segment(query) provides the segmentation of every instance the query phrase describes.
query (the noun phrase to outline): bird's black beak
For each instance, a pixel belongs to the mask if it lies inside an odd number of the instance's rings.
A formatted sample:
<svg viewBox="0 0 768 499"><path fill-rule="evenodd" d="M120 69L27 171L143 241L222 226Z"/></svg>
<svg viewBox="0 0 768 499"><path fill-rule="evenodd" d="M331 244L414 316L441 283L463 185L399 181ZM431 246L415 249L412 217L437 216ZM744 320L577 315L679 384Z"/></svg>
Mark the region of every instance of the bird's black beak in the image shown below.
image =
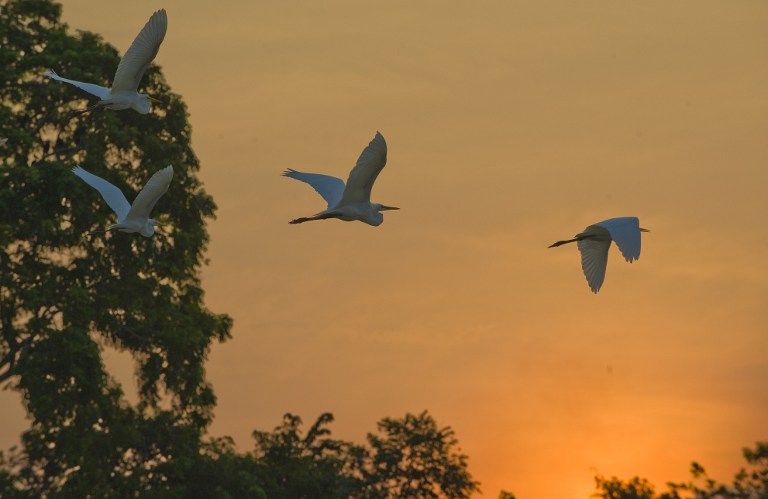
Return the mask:
<svg viewBox="0 0 768 499"><path fill-rule="evenodd" d="M650 232L650 230L642 228L638 229L642 232Z"/></svg>
<svg viewBox="0 0 768 499"><path fill-rule="evenodd" d="M382 205L381 207L381 211L390 210L398 210L401 208L395 207L386 206Z"/></svg>

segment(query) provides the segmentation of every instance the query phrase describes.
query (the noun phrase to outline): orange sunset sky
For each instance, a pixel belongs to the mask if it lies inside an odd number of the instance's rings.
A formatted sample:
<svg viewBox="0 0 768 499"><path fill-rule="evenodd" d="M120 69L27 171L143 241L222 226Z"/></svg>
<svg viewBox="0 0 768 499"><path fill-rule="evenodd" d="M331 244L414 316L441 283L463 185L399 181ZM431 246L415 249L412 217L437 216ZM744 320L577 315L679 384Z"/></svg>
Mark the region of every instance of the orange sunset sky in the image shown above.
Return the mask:
<svg viewBox="0 0 768 499"><path fill-rule="evenodd" d="M768 7L767 1L447 0L294 0L222 1L182 0L114 2L65 0L63 18L71 28L98 32L122 54L155 9L168 9L169 31L156 59L171 86L187 102L203 182L218 204L203 280L208 308L234 317L233 340L212 348L207 367L219 400L211 435L233 435L241 451L252 448L251 431L273 429L285 411L300 415L308 426L323 412L334 413L333 436L361 442L379 419L429 410L439 424L452 426L486 497L495 498L502 487L522 499L587 498L594 488L593 474L646 477L657 484L688 479L690 461L699 460L714 478L728 481L743 463L741 448L768 438ZM323 201L310 187L279 175L287 167L345 177L378 129L388 141L389 159L373 190L373 201L400 207L379 228L330 220L291 226L287 221L323 210ZM597 296L588 290L576 246L546 247L608 217L636 215L646 229L641 259L629 266L612 247L605 284ZM26 424L18 393L4 390L0 449L14 444ZM116 377L131 387L132 362L121 353L106 351Z"/></svg>

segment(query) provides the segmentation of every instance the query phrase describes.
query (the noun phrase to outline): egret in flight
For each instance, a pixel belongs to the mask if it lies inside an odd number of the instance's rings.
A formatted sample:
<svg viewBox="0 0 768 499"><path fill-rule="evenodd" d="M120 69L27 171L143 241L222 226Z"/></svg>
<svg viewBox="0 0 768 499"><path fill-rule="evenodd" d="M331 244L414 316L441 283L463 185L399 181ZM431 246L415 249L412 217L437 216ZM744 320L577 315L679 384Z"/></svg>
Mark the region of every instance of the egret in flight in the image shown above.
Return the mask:
<svg viewBox="0 0 768 499"><path fill-rule="evenodd" d="M90 173L78 166L71 171L100 193L104 200L117 215L118 223L110 226L106 231L117 230L122 232L131 233L139 232L143 237L150 237L154 234L156 222L148 216L161 196L168 190L173 174L173 169L170 165L155 173L136 197L131 206L120 189L104 179Z"/></svg>
<svg viewBox="0 0 768 499"><path fill-rule="evenodd" d="M383 136L378 131L374 138L363 151L349 175L346 186L342 180L335 177L319 174L299 172L288 168L283 175L306 183L313 187L324 199L328 205L327 209L313 216L294 219L289 223L294 224L315 220L335 218L345 221L358 220L373 226L379 226L383 221L383 215L380 211L400 209L396 207L387 206L370 202L371 189L377 177L386 164L387 156L387 146Z"/></svg>
<svg viewBox="0 0 768 499"><path fill-rule="evenodd" d="M583 272L592 291L596 293L600 290L605 278L609 248L613 239L627 262L631 263L639 258L641 250L641 232L650 232L646 229L640 228L638 217L620 217L606 220L589 226L581 233L576 235L574 239L555 242L550 248L577 241L578 248L581 254Z"/></svg>
<svg viewBox="0 0 768 499"><path fill-rule="evenodd" d="M121 110L131 108L142 114L147 114L150 108L149 99L156 100L144 94L138 93L138 86L146 70L154 59L158 52L167 30L167 16L165 10L161 9L155 12L135 39L121 60L116 71L111 89L94 84L81 82L61 77L52 70L47 71L44 76L71 84L100 98L99 102L88 110L103 107L116 110Z"/></svg>

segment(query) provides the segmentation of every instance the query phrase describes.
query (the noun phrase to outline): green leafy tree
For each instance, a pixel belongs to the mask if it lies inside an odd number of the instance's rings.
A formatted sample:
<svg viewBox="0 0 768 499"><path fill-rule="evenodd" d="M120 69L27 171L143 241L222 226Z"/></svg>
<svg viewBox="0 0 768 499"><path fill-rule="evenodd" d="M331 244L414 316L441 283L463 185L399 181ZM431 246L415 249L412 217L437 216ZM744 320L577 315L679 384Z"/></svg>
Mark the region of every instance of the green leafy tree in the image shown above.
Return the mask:
<svg viewBox="0 0 768 499"><path fill-rule="evenodd" d="M407 497L430 498L465 498L478 491L478 483L473 480L467 468L466 457L454 451L457 441L451 427L440 428L426 411L417 416L410 414L401 419L385 418L378 423L379 435L368 434L369 446L333 439L327 426L333 421L333 415L322 414L305 435L301 431L301 418L290 414L284 416L283 423L271 432L255 431L256 449L253 455L258 471L260 485L269 498L347 498L374 499Z"/></svg>
<svg viewBox="0 0 768 499"><path fill-rule="evenodd" d="M593 497L597 497L603 499L656 499L655 489L653 485L646 480L638 477L634 477L626 482L624 482L614 476L608 479L598 474L595 478L597 493L593 494Z"/></svg>
<svg viewBox="0 0 768 499"><path fill-rule="evenodd" d="M479 483L473 480L468 470L467 457L458 452L458 441L453 430L449 427L439 428L432 416L425 411L418 415L408 414L401 419L384 418L378 424L378 434L368 434L368 441L370 448L366 472L369 497L380 497L384 498L405 497L436 498L440 497L455 498L469 497L473 492L479 492Z"/></svg>
<svg viewBox="0 0 768 499"><path fill-rule="evenodd" d="M265 499L275 497L266 493L262 486L263 482L258 465L251 454L247 453L241 454L236 451L234 443L230 437L214 438L202 444L202 455L194 459L194 465L189 467L192 472L185 476L185 487L177 490L184 493L178 495L187 499ZM158 497L164 497L161 493Z"/></svg>
<svg viewBox="0 0 768 499"><path fill-rule="evenodd" d="M693 480L685 483L672 483L668 484L674 493L688 493L697 499L768 499L768 442L756 442L754 449L744 448L742 452L748 466L741 469L734 477L730 485L717 483L714 479L710 478L703 466L696 462L691 464L691 473Z"/></svg>
<svg viewBox="0 0 768 499"><path fill-rule="evenodd" d="M743 449L743 454L748 466L737 473L730 485L719 483L708 476L703 466L696 462L691 463L692 480L682 483L668 483L668 491L656 496L654 486L645 479L635 477L625 482L615 477L607 479L600 475L595 476L597 492L592 496L605 499L764 499L768 499L768 442L757 442L754 449L748 448Z"/></svg>
<svg viewBox="0 0 768 499"><path fill-rule="evenodd" d="M212 343L229 338L231 318L209 312L204 305L199 273L208 240L206 220L214 216L215 204L197 180L199 164L190 146L191 132L184 103L169 87L157 65L149 68L142 83L144 91L160 99L148 116L129 111L71 112L88 106L88 95L71 86L45 80L41 75L50 66L68 77L108 86L119 60L117 51L92 32L73 33L60 21L61 5L48 0L10 0L0 5L0 136L9 137L0 155L0 383L21 393L31 425L23 434L21 447L0 457L0 497L12 497L19 492L37 497L170 497L187 495L192 471L227 453L204 448L201 438L212 417L215 398L203 366ZM164 224L153 238L115 232L88 236L89 231L105 228L115 217L98 194L69 171L77 164L121 187L130 200L154 172L171 163L175 171L171 187L153 211ZM106 371L101 353L108 346L131 354L136 363L139 402L129 405L120 385Z"/></svg>
<svg viewBox="0 0 768 499"><path fill-rule="evenodd" d="M362 447L340 440L332 439L327 427L333 420L331 413L323 413L304 436L301 429L302 419L289 413L284 416L283 423L271 432L254 431L253 435L256 442L254 456L257 463L262 487L269 497L274 499L327 498L360 497L364 485L359 471L365 451Z"/></svg>

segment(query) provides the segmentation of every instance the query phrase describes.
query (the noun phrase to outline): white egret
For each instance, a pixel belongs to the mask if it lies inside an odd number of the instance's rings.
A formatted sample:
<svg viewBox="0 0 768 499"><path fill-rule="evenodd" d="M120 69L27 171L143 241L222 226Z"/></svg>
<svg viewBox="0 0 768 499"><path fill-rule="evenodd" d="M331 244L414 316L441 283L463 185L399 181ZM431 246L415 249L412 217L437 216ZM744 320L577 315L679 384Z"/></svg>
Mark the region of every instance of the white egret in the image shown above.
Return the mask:
<svg viewBox="0 0 768 499"><path fill-rule="evenodd" d="M583 272L592 291L596 293L600 290L605 278L609 248L613 239L627 262L631 263L639 258L641 250L641 232L650 232L646 229L640 228L638 217L620 217L606 220L589 226L581 233L576 235L574 239L555 242L550 248L577 241L578 248L581 254Z"/></svg>
<svg viewBox="0 0 768 499"><path fill-rule="evenodd" d="M99 102L90 109L101 107L117 110L121 110L131 108L142 114L147 114L150 108L149 99L156 100L144 94L138 93L137 89L141 79L158 52L167 30L167 16L164 9L160 9L153 14L133 42L121 60L116 71L111 89L94 84L81 82L61 77L52 70L47 71L44 76L71 84L100 98Z"/></svg>
<svg viewBox="0 0 768 499"><path fill-rule="evenodd" d="M98 191L113 211L117 214L118 223L110 226L106 231L117 230L128 233L138 232L145 237L149 237L154 234L156 222L148 217L161 196L168 190L173 174L173 169L170 165L155 173L136 197L132 205L127 200L121 190L109 182L97 176L90 173L78 166L74 167L72 172Z"/></svg>
<svg viewBox="0 0 768 499"><path fill-rule="evenodd" d="M374 138L363 151L349 175L346 186L341 179L326 175L300 172L292 169L287 169L283 175L309 184L324 198L328 205L327 209L313 216L294 219L289 223L296 224L308 221L335 218L345 221L358 220L373 226L379 226L383 221L383 215L381 211L396 210L400 208L370 203L371 190L377 177L386 164L387 156L387 146L383 136L378 131Z"/></svg>

